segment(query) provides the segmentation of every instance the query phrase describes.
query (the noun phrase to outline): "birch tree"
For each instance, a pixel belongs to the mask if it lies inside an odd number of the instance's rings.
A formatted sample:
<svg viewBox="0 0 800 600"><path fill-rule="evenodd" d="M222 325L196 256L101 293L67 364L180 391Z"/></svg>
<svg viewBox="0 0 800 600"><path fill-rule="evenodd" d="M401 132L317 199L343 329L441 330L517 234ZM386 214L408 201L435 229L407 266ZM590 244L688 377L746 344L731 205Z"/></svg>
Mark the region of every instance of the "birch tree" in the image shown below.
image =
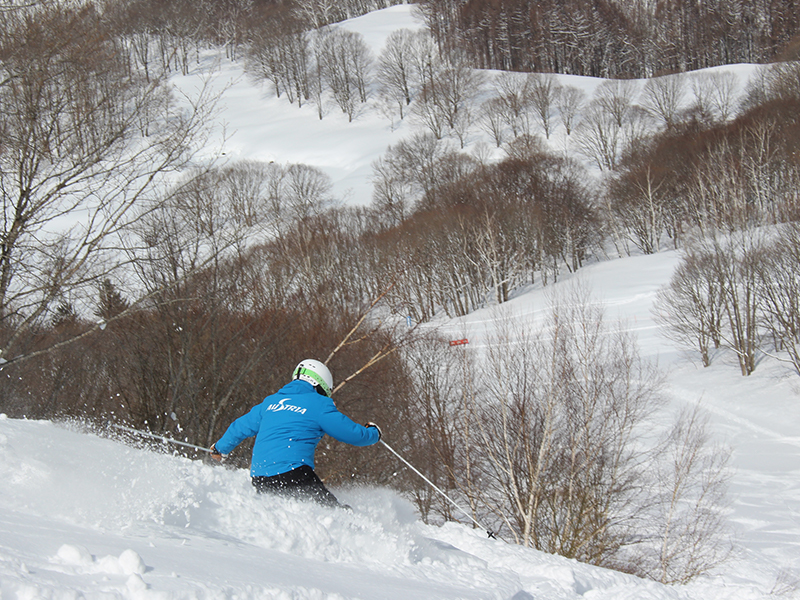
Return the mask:
<svg viewBox="0 0 800 600"><path fill-rule="evenodd" d="M588 301L585 290L573 290L570 302L553 302L547 322L529 334L510 327L500 328L502 339L490 344L482 378L486 383L489 400L473 408L480 416L480 449L484 457L485 478L502 500L503 517L518 543L596 564L607 564L626 542L632 523L626 522L633 497L639 494L639 465L634 448L642 422L660 403L659 386L662 379L639 357L633 340L620 330L612 334L604 322L601 309ZM492 492L486 492L485 502L492 504Z"/></svg>
<svg viewBox="0 0 800 600"><path fill-rule="evenodd" d="M707 573L727 560L734 550L728 537L724 514L729 473L727 467L730 451L718 444L713 444L709 430L708 416L701 412L700 403L681 411L662 441L656 468L656 484L662 495L656 505L658 512L655 520L658 526L651 552L644 553L649 576L663 584L686 584L700 575Z"/></svg>
<svg viewBox="0 0 800 600"><path fill-rule="evenodd" d="M769 245L764 254L764 259L758 267L759 294L764 321L776 342L776 351L787 353L789 362L800 376L800 227L795 223L780 226L781 236Z"/></svg>
<svg viewBox="0 0 800 600"><path fill-rule="evenodd" d="M418 76L415 71L416 66L413 59L415 34L409 29L400 29L392 32L388 37L378 60L377 77L378 81L385 91L386 95L395 101L399 111L400 119L404 119L405 107L409 105L416 94L419 84Z"/></svg>

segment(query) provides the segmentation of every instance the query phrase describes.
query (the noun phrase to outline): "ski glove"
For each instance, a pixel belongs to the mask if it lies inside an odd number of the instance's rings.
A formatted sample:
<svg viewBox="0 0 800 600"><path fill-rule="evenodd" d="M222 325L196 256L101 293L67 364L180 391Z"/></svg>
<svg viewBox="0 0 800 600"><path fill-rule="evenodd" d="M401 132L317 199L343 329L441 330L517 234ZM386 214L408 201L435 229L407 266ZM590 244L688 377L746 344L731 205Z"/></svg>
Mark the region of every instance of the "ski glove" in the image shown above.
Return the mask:
<svg viewBox="0 0 800 600"><path fill-rule="evenodd" d="M377 429L379 437L379 441L382 437L382 432L379 426L376 424L372 422L367 422L364 427L373 427Z"/></svg>
<svg viewBox="0 0 800 600"><path fill-rule="evenodd" d="M223 460L224 456L216 449L215 445L212 445L210 449L210 457L215 460L215 461L220 462Z"/></svg>

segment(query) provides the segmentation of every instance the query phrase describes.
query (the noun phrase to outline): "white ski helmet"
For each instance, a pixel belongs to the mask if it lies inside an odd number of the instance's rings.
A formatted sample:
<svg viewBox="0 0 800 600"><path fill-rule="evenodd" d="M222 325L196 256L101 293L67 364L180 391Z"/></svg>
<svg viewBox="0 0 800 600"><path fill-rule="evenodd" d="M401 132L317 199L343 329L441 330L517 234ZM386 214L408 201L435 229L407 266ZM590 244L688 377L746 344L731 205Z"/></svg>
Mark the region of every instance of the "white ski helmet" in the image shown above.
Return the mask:
<svg viewBox="0 0 800 600"><path fill-rule="evenodd" d="M330 397L333 386L333 379L330 371L325 364L317 360L311 359L305 359L298 364L293 373L293 379L299 379L310 383L321 388L325 395Z"/></svg>

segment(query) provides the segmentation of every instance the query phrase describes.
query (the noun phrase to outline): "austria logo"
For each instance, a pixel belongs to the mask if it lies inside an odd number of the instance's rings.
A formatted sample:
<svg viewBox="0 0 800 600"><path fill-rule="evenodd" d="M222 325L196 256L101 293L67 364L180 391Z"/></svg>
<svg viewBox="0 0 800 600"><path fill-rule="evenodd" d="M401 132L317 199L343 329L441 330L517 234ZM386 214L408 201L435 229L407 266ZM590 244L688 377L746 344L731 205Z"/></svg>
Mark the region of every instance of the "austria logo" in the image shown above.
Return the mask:
<svg viewBox="0 0 800 600"><path fill-rule="evenodd" d="M295 405L285 404L284 403L291 398L283 398L278 403L269 405L267 408L268 411L277 412L286 410L300 414L305 414L307 409Z"/></svg>

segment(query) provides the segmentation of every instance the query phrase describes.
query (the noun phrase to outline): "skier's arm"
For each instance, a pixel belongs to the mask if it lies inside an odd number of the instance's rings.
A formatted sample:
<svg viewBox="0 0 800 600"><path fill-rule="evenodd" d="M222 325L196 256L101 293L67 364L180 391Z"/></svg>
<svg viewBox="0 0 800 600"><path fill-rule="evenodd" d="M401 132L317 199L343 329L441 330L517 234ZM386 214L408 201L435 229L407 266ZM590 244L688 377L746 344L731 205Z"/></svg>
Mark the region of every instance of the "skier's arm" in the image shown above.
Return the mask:
<svg viewBox="0 0 800 600"><path fill-rule="evenodd" d="M232 422L224 435L211 447L221 454L225 455L230 453L234 449L245 439L253 436L257 434L259 430L263 412L261 403L253 408L246 414Z"/></svg>
<svg viewBox="0 0 800 600"><path fill-rule="evenodd" d="M348 417L338 411L331 400L330 403L321 413L319 422L322 429L325 433L337 440L356 446L366 446L374 444L378 442L380 437L379 430L375 427L369 427L358 424L353 421Z"/></svg>

